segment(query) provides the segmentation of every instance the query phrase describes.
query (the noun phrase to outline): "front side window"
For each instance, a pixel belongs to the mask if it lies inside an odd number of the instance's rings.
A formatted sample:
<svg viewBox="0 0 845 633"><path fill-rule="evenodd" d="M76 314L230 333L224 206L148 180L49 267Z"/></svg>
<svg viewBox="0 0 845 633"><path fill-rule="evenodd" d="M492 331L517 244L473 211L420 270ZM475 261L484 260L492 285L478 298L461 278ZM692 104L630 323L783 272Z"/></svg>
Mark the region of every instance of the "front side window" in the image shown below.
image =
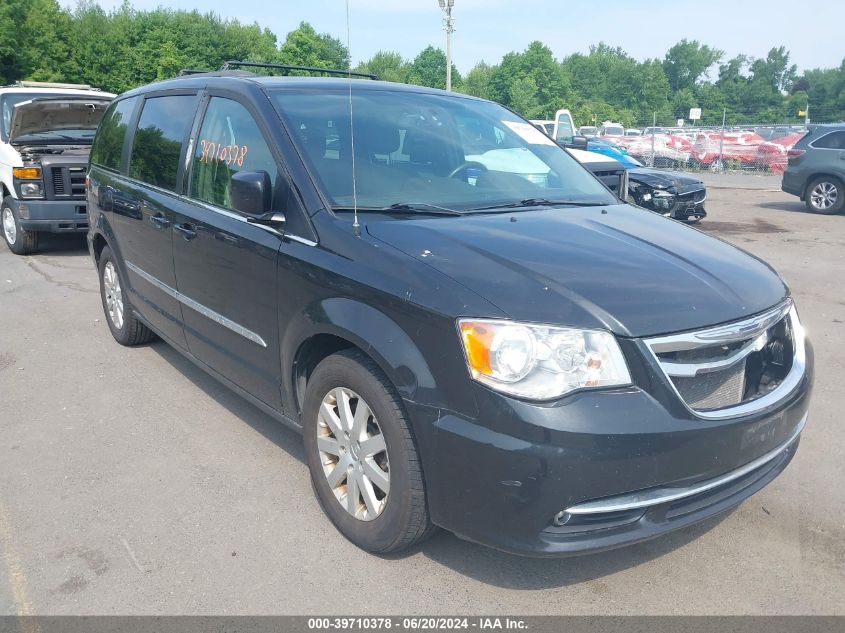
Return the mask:
<svg viewBox="0 0 845 633"><path fill-rule="evenodd" d="M210 100L194 150L191 194L193 198L225 208L231 208L230 193L232 175L242 171L267 173L275 191L278 168L271 152L256 122L243 105L229 99L215 97Z"/></svg>
<svg viewBox="0 0 845 633"><path fill-rule="evenodd" d="M138 97L132 97L114 103L104 117L99 127L91 152L91 163L115 170L120 169L125 137L129 122L135 107Z"/></svg>
<svg viewBox="0 0 845 633"><path fill-rule="evenodd" d="M172 191L176 191L180 157L182 147L194 118L198 101L197 95L173 95L146 99L134 138L129 170L130 176L146 183Z"/></svg>
<svg viewBox="0 0 845 633"><path fill-rule="evenodd" d="M461 211L477 210L485 206L515 203L531 198L613 205L614 197L564 150L537 128L500 105L464 97L401 91L362 89L353 94L351 119L349 94L344 91L297 92L281 90L271 92L272 101L292 132L294 140L335 210L353 206L353 181L359 209L382 209L394 204L428 204Z"/></svg>

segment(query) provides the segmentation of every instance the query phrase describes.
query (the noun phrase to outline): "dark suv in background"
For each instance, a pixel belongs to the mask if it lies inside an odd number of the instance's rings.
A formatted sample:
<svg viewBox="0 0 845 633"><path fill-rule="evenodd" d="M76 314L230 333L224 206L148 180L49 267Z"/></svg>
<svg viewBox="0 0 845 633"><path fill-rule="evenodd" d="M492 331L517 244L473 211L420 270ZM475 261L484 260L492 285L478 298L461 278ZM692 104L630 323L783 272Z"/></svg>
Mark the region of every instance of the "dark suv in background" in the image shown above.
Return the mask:
<svg viewBox="0 0 845 633"><path fill-rule="evenodd" d="M782 178L782 190L799 197L811 212L823 214L837 214L845 207L845 124L812 126L804 137L799 140L792 149L788 150L788 165Z"/></svg>
<svg viewBox="0 0 845 633"><path fill-rule="evenodd" d="M121 345L136 345L157 335L266 413L302 432L314 490L331 522L351 541L372 552L399 551L419 541L437 524L468 539L513 552L549 556L610 548L656 536L730 509L774 479L794 456L808 413L814 361L789 290L769 265L717 239L621 201L553 140L510 111L486 100L415 86L346 78L270 77L229 70L163 81L120 95L105 115L92 149L88 188L89 244L99 273L102 302L112 334Z"/></svg>

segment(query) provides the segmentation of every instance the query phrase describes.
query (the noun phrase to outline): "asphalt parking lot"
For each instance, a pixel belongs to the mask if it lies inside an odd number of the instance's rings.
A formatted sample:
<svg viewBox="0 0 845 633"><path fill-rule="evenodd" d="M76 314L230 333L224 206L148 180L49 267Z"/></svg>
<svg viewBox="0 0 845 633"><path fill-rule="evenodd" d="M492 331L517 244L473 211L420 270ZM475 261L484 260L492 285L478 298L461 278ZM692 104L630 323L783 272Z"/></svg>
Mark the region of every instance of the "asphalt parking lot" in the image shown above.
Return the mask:
<svg viewBox="0 0 845 633"><path fill-rule="evenodd" d="M810 419L796 458L780 478L729 514L651 542L607 553L562 560L521 559L468 543L442 532L407 555L385 558L370 556L344 540L324 517L311 490L300 438L221 386L161 342L130 350L112 340L102 312L95 273L81 237L45 239L43 253L19 259L0 244L0 614L600 614L845 614L845 445L842 414L845 406L845 215L826 217L805 214L802 203L756 180L723 180L724 188L709 178L708 217L700 228L768 260L789 283L816 351L816 389Z"/></svg>

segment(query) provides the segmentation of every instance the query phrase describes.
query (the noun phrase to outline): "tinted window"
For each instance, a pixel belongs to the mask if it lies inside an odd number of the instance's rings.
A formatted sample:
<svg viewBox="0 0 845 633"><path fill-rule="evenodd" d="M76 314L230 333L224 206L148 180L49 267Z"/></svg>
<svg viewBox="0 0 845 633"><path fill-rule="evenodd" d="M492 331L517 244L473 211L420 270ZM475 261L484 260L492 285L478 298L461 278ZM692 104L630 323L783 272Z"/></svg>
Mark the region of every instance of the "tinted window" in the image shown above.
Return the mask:
<svg viewBox="0 0 845 633"><path fill-rule="evenodd" d="M813 147L831 149L845 149L845 131L837 131L826 134L812 143Z"/></svg>
<svg viewBox="0 0 845 633"><path fill-rule="evenodd" d="M91 163L115 170L120 170L124 142L128 125L138 99L137 96L114 103L104 117L99 127L91 152Z"/></svg>
<svg viewBox="0 0 845 633"><path fill-rule="evenodd" d="M210 100L195 147L191 193L194 198L226 208L231 208L230 191L232 176L241 171L266 171L275 189L278 170L274 159L255 120L242 105L232 100L214 97Z"/></svg>
<svg viewBox="0 0 845 633"><path fill-rule="evenodd" d="M195 94L149 98L145 102L134 139L129 171L130 176L144 182L170 190L175 190L182 144L193 121L198 98Z"/></svg>

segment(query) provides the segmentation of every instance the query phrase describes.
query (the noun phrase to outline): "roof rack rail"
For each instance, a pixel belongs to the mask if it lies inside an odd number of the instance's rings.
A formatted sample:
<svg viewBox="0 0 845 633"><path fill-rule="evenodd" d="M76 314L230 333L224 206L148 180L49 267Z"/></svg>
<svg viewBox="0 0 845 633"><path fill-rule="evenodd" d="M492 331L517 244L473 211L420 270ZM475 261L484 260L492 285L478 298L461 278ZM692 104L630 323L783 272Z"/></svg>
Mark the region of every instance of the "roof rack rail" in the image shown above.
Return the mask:
<svg viewBox="0 0 845 633"><path fill-rule="evenodd" d="M68 89L91 90L100 90L87 84L76 84L70 83L50 82L28 81L18 81L13 84L15 87L34 88L51 88Z"/></svg>
<svg viewBox="0 0 845 633"><path fill-rule="evenodd" d="M375 74L350 71L339 69L333 69L294 65L253 62L236 61L232 60L224 63L220 71L229 70L235 67L248 67L272 69L286 71L285 74L291 71L301 71L331 75L342 76L350 76L378 80L378 76Z"/></svg>
<svg viewBox="0 0 845 633"><path fill-rule="evenodd" d="M178 76L185 76L199 74L203 74L211 72L214 72L206 69L183 69L179 72Z"/></svg>

